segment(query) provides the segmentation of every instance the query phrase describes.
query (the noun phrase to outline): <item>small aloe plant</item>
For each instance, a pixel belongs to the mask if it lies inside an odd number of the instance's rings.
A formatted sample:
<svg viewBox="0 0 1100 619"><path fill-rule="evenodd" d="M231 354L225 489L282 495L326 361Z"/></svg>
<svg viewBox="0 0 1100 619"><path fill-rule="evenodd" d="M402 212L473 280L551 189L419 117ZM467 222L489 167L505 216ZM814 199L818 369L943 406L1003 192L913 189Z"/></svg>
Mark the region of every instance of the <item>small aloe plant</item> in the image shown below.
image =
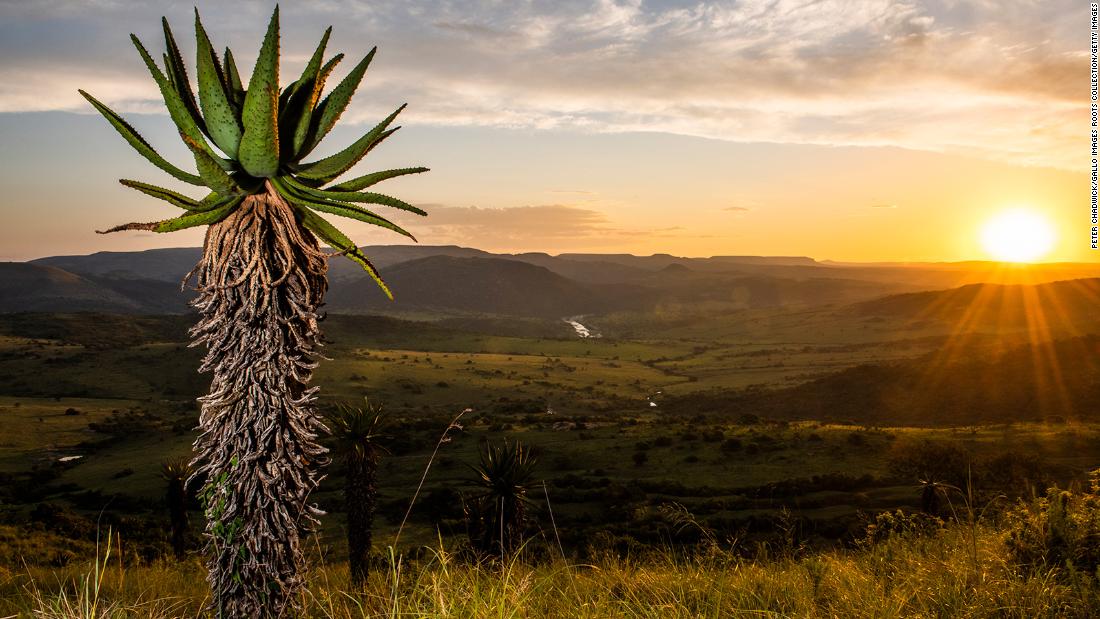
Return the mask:
<svg viewBox="0 0 1100 619"><path fill-rule="evenodd" d="M279 60L279 10L276 6L248 85L243 84L230 49L218 55L195 10L197 98L167 19L163 21L166 50L160 67L137 37L130 37L162 94L167 111L194 158L196 173L185 171L165 159L121 117L90 94L79 91L142 156L176 179L205 189L207 194L197 199L148 183L124 179L120 183L184 210L183 215L161 221L120 225L104 232L139 230L167 232L208 225L202 257L194 271L200 320L191 332L194 344L208 347L200 370L214 373L210 393L201 398L200 435L195 443L192 479L205 479L206 547L212 609L219 617L286 617L298 608L305 577L300 539L312 529L320 512L307 499L318 482L317 468L326 462L326 451L316 440L323 427L314 407L316 388L308 387L321 339L317 313L327 287L327 256L320 248L320 241L359 264L392 299L390 291L361 249L321 215L337 215L381 226L413 238L406 230L362 205L380 205L422 215L424 211L398 199L365 189L387 179L427 171L421 166L375 172L331 184L399 128L392 126L403 105L346 148L328 157L305 161L340 119L376 53L373 49L323 98L326 81L344 55L324 58L331 27L325 33L299 78L280 89Z"/></svg>
<svg viewBox="0 0 1100 619"><path fill-rule="evenodd" d="M344 496L346 516L349 571L351 582L357 589L364 589L369 576L370 554L372 539L372 529L378 494L377 479L379 459L386 450L383 444L387 437L381 433L384 418L381 406L365 401L365 407L361 408L341 404L328 415L327 421L337 445L337 452L342 455L345 472Z"/></svg>
<svg viewBox="0 0 1100 619"><path fill-rule="evenodd" d="M481 450L479 464L471 467L474 473L474 482L478 489L466 507L471 540L474 547L484 554L504 558L515 552L522 545L524 530L528 523L528 511L536 505L528 495L529 488L533 485L537 459L531 449L518 441L512 443L506 441L500 445L487 445Z"/></svg>
<svg viewBox="0 0 1100 619"><path fill-rule="evenodd" d="M161 474L166 483L165 501L169 513L171 528L171 542L175 559L182 560L185 556L188 525L188 495L186 483L191 474L190 462L185 458L172 458L162 462Z"/></svg>

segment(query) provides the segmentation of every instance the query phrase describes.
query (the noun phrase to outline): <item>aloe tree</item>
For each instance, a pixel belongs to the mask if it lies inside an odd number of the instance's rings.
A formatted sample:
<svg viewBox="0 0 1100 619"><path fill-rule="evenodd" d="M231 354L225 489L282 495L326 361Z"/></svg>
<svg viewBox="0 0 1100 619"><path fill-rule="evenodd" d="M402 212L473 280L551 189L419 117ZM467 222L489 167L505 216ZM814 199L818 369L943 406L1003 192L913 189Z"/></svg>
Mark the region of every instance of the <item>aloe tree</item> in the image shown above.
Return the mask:
<svg viewBox="0 0 1100 619"><path fill-rule="evenodd" d="M123 179L120 183L186 211L178 217L150 223L129 223L106 231L147 230L161 233L208 225L201 259L192 273L198 294L192 303L201 316L191 332L194 344L208 347L200 369L213 373L210 393L201 398L200 435L195 443L194 478L207 480L201 492L206 514L207 558L213 610L225 618L285 616L295 610L304 580L301 538L312 529L320 512L308 501L327 453L316 439L323 427L314 408L316 387L308 387L320 344L318 309L326 290L327 255L318 245L322 242L362 266L388 296L393 297L369 260L351 240L320 215L338 215L388 228L411 238L405 230L362 205L377 204L422 215L426 213L400 200L364 189L386 179L426 171L422 166L376 172L331 185L398 128L391 126L403 105L344 150L314 161L305 161L340 118L375 54L373 49L322 99L326 81L342 57L323 58L331 29L327 30L299 78L281 89L279 77L279 10L275 8L247 87L241 80L231 50L218 55L195 11L198 97L194 94L181 54L166 19L163 23L166 46L162 68L133 34L131 39L158 87L171 118L193 156L197 173L188 172L165 160L124 119L89 94L80 92L142 156L177 180L206 189L199 200L149 183Z"/></svg>
<svg viewBox="0 0 1100 619"><path fill-rule="evenodd" d="M386 450L380 443L384 438L380 433L382 418L381 406L366 402L364 409L341 404L328 418L332 434L336 441L336 449L341 454L345 470L344 498L347 521L346 532L351 583L360 588L366 584L369 573L369 558L372 541L372 528L377 499L377 472L380 455Z"/></svg>
<svg viewBox="0 0 1100 619"><path fill-rule="evenodd" d="M479 463L473 467L475 482L479 490L466 507L470 530L471 543L480 552L501 557L509 555L519 547L528 519L528 509L535 504L526 494L534 479L534 471L537 461L530 449L518 441L511 443L506 441L501 445L487 445L481 450Z"/></svg>
<svg viewBox="0 0 1100 619"><path fill-rule="evenodd" d="M162 462L162 476L166 483L166 505L168 509L171 527L171 541L174 554L177 560L183 559L186 551L186 540L188 528L188 494L186 484L187 480L191 473L191 466L186 458L173 458Z"/></svg>

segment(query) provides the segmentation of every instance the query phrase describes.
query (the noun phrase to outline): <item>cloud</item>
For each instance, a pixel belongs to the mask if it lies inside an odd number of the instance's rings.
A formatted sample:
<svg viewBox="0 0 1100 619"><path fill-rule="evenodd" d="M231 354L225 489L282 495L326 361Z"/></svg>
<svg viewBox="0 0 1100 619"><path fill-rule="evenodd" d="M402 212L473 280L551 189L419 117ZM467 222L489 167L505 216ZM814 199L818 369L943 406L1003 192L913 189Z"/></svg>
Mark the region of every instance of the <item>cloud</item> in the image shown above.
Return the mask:
<svg viewBox="0 0 1100 619"><path fill-rule="evenodd" d="M607 233L612 230L605 215L597 211L565 205L545 205L502 208L463 207L439 205L428 205L423 208L430 211L431 217L424 221L427 228L434 229L444 228L470 235L495 235L514 239L529 238L550 238L588 236Z"/></svg>
<svg viewBox="0 0 1100 619"><path fill-rule="evenodd" d="M529 251L533 247L605 250L633 246L641 236L648 239L696 237L680 225L650 228L617 224L601 212L569 205L555 204L500 208L464 207L434 204L421 204L431 215L426 219L409 220L410 224L415 223L420 241L427 244L457 244L501 251Z"/></svg>
<svg viewBox="0 0 1100 619"><path fill-rule="evenodd" d="M894 204L873 204L870 208L881 209L896 209L898 205Z"/></svg>
<svg viewBox="0 0 1100 619"><path fill-rule="evenodd" d="M731 206L724 209L725 211L740 212L747 212L751 210L751 209L747 207L737 206Z"/></svg>
<svg viewBox="0 0 1100 619"><path fill-rule="evenodd" d="M346 115L353 121L373 122L400 97L411 102L405 123L609 131L659 131L729 140L842 145L885 145L969 154L1019 163L1079 168L1080 83L1085 65L1078 34L1085 10L1076 2L921 2L906 0L766 0L678 2L587 0L512 3L426 2L343 2L325 1L284 6L286 76L293 76L311 51L314 37L330 22L336 25L332 47L356 54L376 42L381 48L365 87L383 96L362 97ZM56 0L43 3L0 3L0 111L85 109L74 88L81 85L109 102L144 110L156 94L123 33L132 27L152 48L156 45L159 13L166 10L183 37L189 17L184 7L113 0L94 3ZM233 40L242 64L251 63L269 7L264 3L200 3L212 34L220 41Z"/></svg>
<svg viewBox="0 0 1100 619"><path fill-rule="evenodd" d="M422 205L431 215L427 220L417 220L418 236L422 242L433 244L446 243L498 249L527 248L534 247L584 246L589 243L603 243L607 238L618 234L619 230L612 226L605 215L597 211L558 204L501 208L463 207L443 205Z"/></svg>

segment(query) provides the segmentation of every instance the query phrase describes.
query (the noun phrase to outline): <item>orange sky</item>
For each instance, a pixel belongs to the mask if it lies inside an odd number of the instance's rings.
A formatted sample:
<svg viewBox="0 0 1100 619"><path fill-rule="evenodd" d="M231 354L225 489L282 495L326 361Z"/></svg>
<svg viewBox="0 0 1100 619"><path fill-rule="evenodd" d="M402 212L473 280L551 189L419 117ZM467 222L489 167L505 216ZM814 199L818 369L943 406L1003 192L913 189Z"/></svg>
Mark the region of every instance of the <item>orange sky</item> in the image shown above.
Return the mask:
<svg viewBox="0 0 1100 619"><path fill-rule="evenodd" d="M1088 249L1087 106L1087 61L1078 31L1087 7L1073 2L962 3L823 0L817 3L574 0L551 4L479 5L445 2L332 3L284 7L284 75L294 74L325 24L336 25L332 47L357 56L377 42L381 51L348 115L350 126L328 139L333 152L405 100L404 128L355 171L423 164L434 169L425 175L391 181L383 190L425 207L432 214L425 220L399 219L426 244L461 244L499 251L802 255L844 261L950 261L988 258L978 240L982 223L1006 208L1029 208L1049 218L1060 240L1045 260L1095 261L1100 255ZM0 259L199 244L199 233L94 235L92 229L171 215L166 208L115 183L122 176L184 189L139 159L74 92L83 86L122 111L163 153L181 164L189 159L155 100L156 90L127 41L131 29L157 50L160 10L187 33L190 6L154 8L126 1L93 6L64 2L0 6L0 131L2 137ZM241 63L251 63L269 5L199 3L215 39L232 41ZM359 243L397 243L400 237L350 223L348 229Z"/></svg>

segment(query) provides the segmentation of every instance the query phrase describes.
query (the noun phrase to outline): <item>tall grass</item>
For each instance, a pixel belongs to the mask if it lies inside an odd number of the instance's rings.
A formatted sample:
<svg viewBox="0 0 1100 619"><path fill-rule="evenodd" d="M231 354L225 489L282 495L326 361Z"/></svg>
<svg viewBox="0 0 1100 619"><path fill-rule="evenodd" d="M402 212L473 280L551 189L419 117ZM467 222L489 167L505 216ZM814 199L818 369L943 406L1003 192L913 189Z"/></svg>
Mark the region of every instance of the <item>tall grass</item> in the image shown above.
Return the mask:
<svg viewBox="0 0 1100 619"><path fill-rule="evenodd" d="M596 618L779 617L1090 617L1100 608L1100 589L1096 574L1078 573L1054 565L1042 570L1022 570L1010 561L1003 532L985 525L950 526L930 535L895 535L859 550L838 550L798 556L788 552L749 561L718 547L692 557L669 550L625 558L606 551L584 565L560 560L532 565L520 559L502 564L463 563L441 546L400 564L391 559L388 573L380 569L364 591L353 594L344 564L320 565L314 572L305 610L308 617L331 619L402 617L488 617L497 618L556 617ZM194 617L204 605L206 590L199 564L136 566L119 572L102 558L93 565L57 570L30 567L0 583L0 617L14 614L31 617Z"/></svg>

